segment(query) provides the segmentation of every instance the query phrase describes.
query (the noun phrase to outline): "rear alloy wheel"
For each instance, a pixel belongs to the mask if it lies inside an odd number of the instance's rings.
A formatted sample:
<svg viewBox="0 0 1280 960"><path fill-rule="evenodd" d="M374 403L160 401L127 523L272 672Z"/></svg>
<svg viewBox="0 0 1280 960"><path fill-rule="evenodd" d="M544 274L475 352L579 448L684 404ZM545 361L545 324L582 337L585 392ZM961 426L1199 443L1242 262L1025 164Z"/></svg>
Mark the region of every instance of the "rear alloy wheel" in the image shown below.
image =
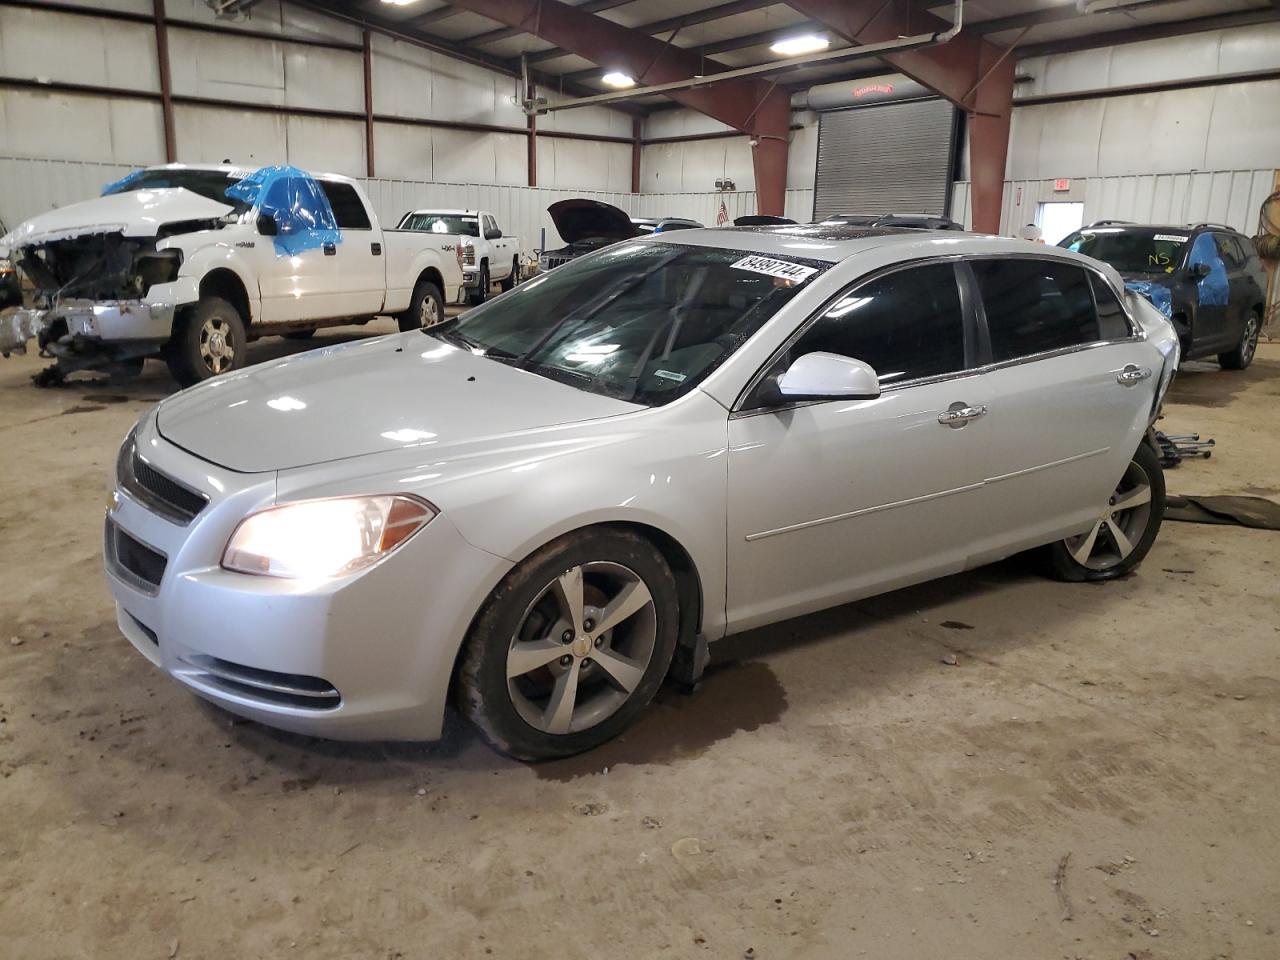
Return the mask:
<svg viewBox="0 0 1280 960"><path fill-rule="evenodd" d="M1139 565L1153 544L1162 522L1165 506L1165 484L1158 456L1148 443L1144 442L1135 454L1117 487L1098 517L1087 531L1051 545L1048 549L1051 572L1060 579L1075 581L1112 579L1129 573Z"/></svg>
<svg viewBox="0 0 1280 960"><path fill-rule="evenodd" d="M459 676L464 711L497 748L520 759L539 760L571 755L595 747L619 733L652 698L665 675L675 648L678 608L674 578L658 550L634 534L603 528L570 535L542 550L516 568L490 598L469 636Z"/></svg>
<svg viewBox="0 0 1280 960"><path fill-rule="evenodd" d="M1223 369L1240 370L1246 369L1252 362L1256 353L1262 325L1260 316L1257 311L1250 311L1243 329L1241 339L1236 348L1232 351L1218 355L1219 364Z"/></svg>
<svg viewBox="0 0 1280 960"><path fill-rule="evenodd" d="M398 326L402 332L433 327L445 321L443 297L438 287L429 280L420 280L415 287L409 308L397 316Z"/></svg>

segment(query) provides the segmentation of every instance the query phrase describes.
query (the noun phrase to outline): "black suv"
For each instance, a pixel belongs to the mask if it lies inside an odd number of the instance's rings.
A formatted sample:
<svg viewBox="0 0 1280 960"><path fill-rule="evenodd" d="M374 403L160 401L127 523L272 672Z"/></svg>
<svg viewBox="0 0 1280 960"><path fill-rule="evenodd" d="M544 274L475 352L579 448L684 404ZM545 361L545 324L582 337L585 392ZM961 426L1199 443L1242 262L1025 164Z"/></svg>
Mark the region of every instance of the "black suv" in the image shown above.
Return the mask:
<svg viewBox="0 0 1280 960"><path fill-rule="evenodd" d="M1253 361L1264 314L1266 279L1251 239L1225 225L1207 223L1178 227L1134 224L1122 221L1100 221L1069 235L1059 245L1110 264L1124 277L1126 285L1145 296L1172 320L1180 336L1183 360L1215 356L1223 369L1242 370Z"/></svg>

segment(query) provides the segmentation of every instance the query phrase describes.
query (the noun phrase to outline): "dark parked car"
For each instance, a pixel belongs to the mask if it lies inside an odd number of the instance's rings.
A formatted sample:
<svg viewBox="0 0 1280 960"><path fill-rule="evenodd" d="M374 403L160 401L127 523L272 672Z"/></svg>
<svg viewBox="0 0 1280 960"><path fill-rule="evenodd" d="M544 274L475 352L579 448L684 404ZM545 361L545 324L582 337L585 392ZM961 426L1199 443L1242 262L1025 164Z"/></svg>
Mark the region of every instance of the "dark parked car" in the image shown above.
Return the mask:
<svg viewBox="0 0 1280 960"><path fill-rule="evenodd" d="M824 219L823 223L836 223L849 225L882 228L889 227L915 229L963 231L963 226L946 216L919 214L836 214Z"/></svg>
<svg viewBox="0 0 1280 960"><path fill-rule="evenodd" d="M1238 370L1248 367L1254 357L1264 314L1266 278L1251 239L1226 225L1205 223L1188 226L1139 225L1115 221L1100 221L1066 237L1059 245L1112 265L1124 278L1128 286L1145 296L1172 320L1181 340L1183 360L1215 356L1222 368Z"/></svg>
<svg viewBox="0 0 1280 960"><path fill-rule="evenodd" d="M548 213L566 246L554 250L538 252L538 272L545 272L604 246L642 235L640 228L634 223L626 212L610 204L585 198L574 198L555 202L548 207Z"/></svg>
<svg viewBox="0 0 1280 960"><path fill-rule="evenodd" d="M642 234L648 234L668 232L677 230L701 228L703 224L687 218L680 218L668 217L666 218L632 218L631 221Z"/></svg>

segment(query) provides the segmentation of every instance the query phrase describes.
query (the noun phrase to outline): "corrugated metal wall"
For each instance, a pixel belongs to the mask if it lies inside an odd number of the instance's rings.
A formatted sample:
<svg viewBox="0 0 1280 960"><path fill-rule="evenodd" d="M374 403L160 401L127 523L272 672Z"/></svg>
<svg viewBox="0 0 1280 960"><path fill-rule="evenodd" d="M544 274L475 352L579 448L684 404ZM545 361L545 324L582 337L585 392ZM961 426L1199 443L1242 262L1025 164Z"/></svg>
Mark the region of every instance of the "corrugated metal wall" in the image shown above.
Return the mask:
<svg viewBox="0 0 1280 960"><path fill-rule="evenodd" d="M1012 236L1025 223L1034 222L1039 202L1068 201L1083 202L1085 223L1102 219L1120 219L1141 222L1180 224L1202 222L1224 223L1250 235L1256 232L1259 207L1272 191L1274 169L1203 171L1193 173L1074 178L1069 191L1055 191L1055 180L1012 180L1005 183L1001 232ZM972 224L969 202L969 183L956 183L950 215L967 226Z"/></svg>

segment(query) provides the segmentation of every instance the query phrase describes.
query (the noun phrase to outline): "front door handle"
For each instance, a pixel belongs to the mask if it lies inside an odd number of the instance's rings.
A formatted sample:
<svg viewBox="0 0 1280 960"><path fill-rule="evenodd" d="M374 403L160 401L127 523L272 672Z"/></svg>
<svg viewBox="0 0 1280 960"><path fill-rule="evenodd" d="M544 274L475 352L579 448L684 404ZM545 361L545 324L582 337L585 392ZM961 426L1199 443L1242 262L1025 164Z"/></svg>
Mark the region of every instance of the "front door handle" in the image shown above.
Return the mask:
<svg viewBox="0 0 1280 960"><path fill-rule="evenodd" d="M971 405L957 401L938 416L938 422L942 425L954 428L959 428L974 420L986 415L988 409L986 405Z"/></svg>
<svg viewBox="0 0 1280 960"><path fill-rule="evenodd" d="M332 243L325 243L323 246L323 255L328 256L336 256L336 245Z"/></svg>
<svg viewBox="0 0 1280 960"><path fill-rule="evenodd" d="M1140 367L1134 364L1127 364L1124 368L1116 373L1116 379L1119 384L1128 387L1133 386L1147 379L1151 376L1151 372L1150 368Z"/></svg>

